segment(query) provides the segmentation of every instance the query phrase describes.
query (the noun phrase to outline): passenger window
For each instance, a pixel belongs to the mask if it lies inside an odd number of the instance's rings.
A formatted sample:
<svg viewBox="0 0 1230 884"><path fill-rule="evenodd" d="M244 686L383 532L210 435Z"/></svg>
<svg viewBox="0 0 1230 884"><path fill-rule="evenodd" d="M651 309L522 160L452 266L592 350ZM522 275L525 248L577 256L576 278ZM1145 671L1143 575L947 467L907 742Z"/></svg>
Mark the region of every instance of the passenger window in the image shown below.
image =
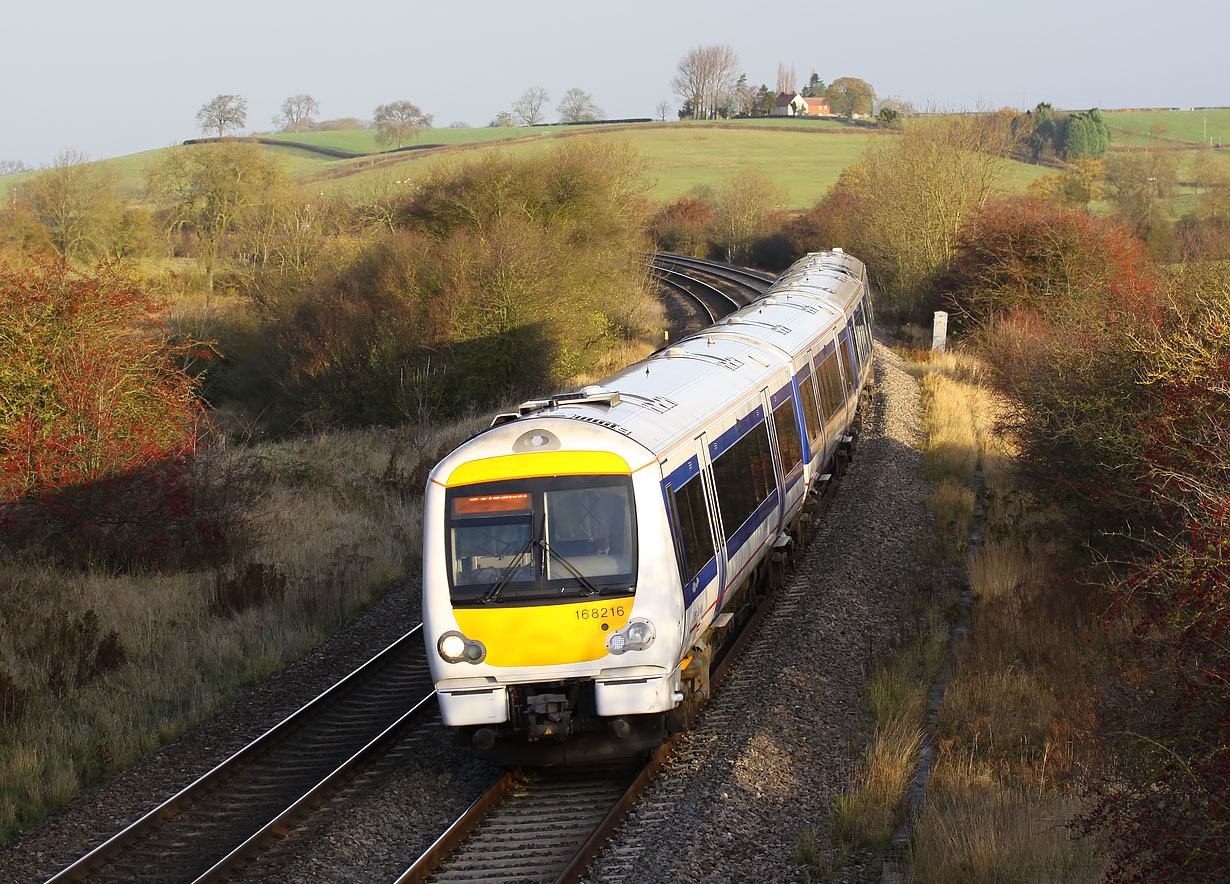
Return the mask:
<svg viewBox="0 0 1230 884"><path fill-rule="evenodd" d="M713 470L720 512L722 517L725 538L728 542L735 532L769 496L776 484L766 422L761 422L713 462Z"/></svg>
<svg viewBox="0 0 1230 884"><path fill-rule="evenodd" d="M849 391L853 389L852 374L850 370L849 359L849 354L850 350L848 338L840 339L838 350L841 357L839 363L840 365L841 377L844 382L845 390ZM845 398L844 393L842 398Z"/></svg>
<svg viewBox="0 0 1230 884"><path fill-rule="evenodd" d="M826 421L836 414L844 399L837 353L833 352L828 355L817 371Z"/></svg>
<svg viewBox="0 0 1230 884"><path fill-rule="evenodd" d="M806 379L799 383L800 399L804 418L804 422L809 441L813 442L820 436L820 422L815 391L813 384L812 376L809 375Z"/></svg>
<svg viewBox="0 0 1230 884"><path fill-rule="evenodd" d="M700 572L704 565L715 556L715 549L704 498L703 484L698 474L673 493L681 547L680 573L683 585L690 583Z"/></svg>
<svg viewBox="0 0 1230 884"><path fill-rule="evenodd" d="M779 450L781 454L783 474L788 474L802 459L802 453L794 407L794 402L792 398L788 398L773 411L775 429L777 434Z"/></svg>

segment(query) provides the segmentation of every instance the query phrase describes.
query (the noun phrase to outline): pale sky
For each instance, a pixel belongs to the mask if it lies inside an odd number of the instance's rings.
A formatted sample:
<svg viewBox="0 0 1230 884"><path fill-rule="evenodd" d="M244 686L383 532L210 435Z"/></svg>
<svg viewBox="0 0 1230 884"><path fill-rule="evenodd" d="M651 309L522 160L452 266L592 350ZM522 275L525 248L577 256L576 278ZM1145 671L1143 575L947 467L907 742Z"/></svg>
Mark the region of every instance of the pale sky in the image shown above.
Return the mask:
<svg viewBox="0 0 1230 884"><path fill-rule="evenodd" d="M915 0L832 3L645 0L452 0L445 2L354 0L210 0L188 4L174 0L63 0L57 4L6 0L0 27L0 160L18 160L38 168L67 147L98 159L167 146L200 135L195 116L200 105L221 93L241 94L248 101L247 132L268 130L285 97L304 92L318 99L322 117L370 117L376 104L412 100L444 127L455 120L483 126L532 85L550 92L550 120L565 89L582 87L610 117L650 116L663 98L679 105L669 85L680 56L696 44L727 43L735 49L750 82L774 86L779 61L794 66L802 84L814 69L826 83L844 75L865 78L879 94L948 109L1033 105L1045 99L1060 108L1230 105L1230 3L1193 0L1145 3L1138 0Z"/></svg>

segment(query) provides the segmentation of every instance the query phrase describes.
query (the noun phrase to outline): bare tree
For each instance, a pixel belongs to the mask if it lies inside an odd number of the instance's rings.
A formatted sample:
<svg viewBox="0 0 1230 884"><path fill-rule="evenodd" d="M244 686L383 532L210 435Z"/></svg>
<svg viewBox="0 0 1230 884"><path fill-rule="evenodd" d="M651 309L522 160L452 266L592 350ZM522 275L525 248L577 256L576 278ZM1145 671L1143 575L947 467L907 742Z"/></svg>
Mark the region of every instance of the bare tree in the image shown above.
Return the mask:
<svg viewBox="0 0 1230 884"><path fill-rule="evenodd" d="M374 112L374 121L377 131L377 142L386 145L396 142L396 147L400 148L408 141L413 139L418 133L432 124L432 115L423 113L419 107L408 101L402 100L377 106Z"/></svg>
<svg viewBox="0 0 1230 884"><path fill-rule="evenodd" d="M756 236L761 232L770 213L779 208L785 199L785 194L764 172L744 166L734 173L730 179L719 187L715 194L715 209L714 226L717 237L723 248L727 261L741 263L748 259Z"/></svg>
<svg viewBox="0 0 1230 884"><path fill-rule="evenodd" d="M301 94L288 97L281 106L281 113L274 116L273 123L284 132L296 132L305 129L313 122L315 117L319 112L319 104L312 96L305 94Z"/></svg>
<svg viewBox="0 0 1230 884"><path fill-rule="evenodd" d="M512 113L521 125L532 126L543 122L545 118L544 107L545 103L550 100L548 92L540 86L533 86L528 88L512 106Z"/></svg>
<svg viewBox="0 0 1230 884"><path fill-rule="evenodd" d="M601 108L597 106L590 94L579 88L574 87L566 91L557 108L562 122L582 122L598 120L602 118L603 112Z"/></svg>
<svg viewBox="0 0 1230 884"><path fill-rule="evenodd" d="M778 93L796 94L797 90L797 74L793 65L787 65L783 62L779 62L777 76L777 89Z"/></svg>
<svg viewBox="0 0 1230 884"><path fill-rule="evenodd" d="M219 139L227 129L241 129L246 123L246 99L241 96L228 94L220 94L210 101L201 106L197 113L197 120L203 132L217 131Z"/></svg>
<svg viewBox="0 0 1230 884"><path fill-rule="evenodd" d="M19 186L18 198L47 230L51 243L66 260L85 260L100 257L107 253L124 205L114 186L113 173L77 151L65 149L38 175Z"/></svg>
<svg viewBox="0 0 1230 884"><path fill-rule="evenodd" d="M672 81L672 87L686 105L691 107L694 120L713 116L718 97L730 92L734 87L739 64L737 55L731 46L723 44L694 47L679 62L676 74Z"/></svg>
<svg viewBox="0 0 1230 884"><path fill-rule="evenodd" d="M32 171L32 168L20 160L0 160L0 176L19 174L25 172Z"/></svg>
<svg viewBox="0 0 1230 884"><path fill-rule="evenodd" d="M664 99L655 106L656 119L660 121L665 121L667 120L672 108L671 104L668 99Z"/></svg>

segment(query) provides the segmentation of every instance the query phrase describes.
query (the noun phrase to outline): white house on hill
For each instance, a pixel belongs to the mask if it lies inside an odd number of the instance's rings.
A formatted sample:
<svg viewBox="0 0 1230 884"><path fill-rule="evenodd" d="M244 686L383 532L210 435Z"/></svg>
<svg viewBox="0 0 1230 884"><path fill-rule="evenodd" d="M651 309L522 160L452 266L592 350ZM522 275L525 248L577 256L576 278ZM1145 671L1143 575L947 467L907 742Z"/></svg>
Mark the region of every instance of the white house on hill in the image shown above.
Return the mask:
<svg viewBox="0 0 1230 884"><path fill-rule="evenodd" d="M778 93L775 106L771 112L771 116L820 116L830 114L830 107L823 98L818 98L805 97L797 93Z"/></svg>

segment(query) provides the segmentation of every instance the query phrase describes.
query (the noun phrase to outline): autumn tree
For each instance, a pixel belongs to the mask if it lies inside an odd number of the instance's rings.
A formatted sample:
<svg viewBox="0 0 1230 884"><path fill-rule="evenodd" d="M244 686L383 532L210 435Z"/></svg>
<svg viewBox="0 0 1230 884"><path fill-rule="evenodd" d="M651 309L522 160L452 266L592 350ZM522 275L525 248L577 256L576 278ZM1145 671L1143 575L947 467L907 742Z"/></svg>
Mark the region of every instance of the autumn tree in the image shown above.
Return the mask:
<svg viewBox="0 0 1230 884"><path fill-rule="evenodd" d="M849 77L843 77L831 82L826 93L828 103L833 113L851 118L857 115L868 116L873 113L875 94L874 90L865 80Z"/></svg>
<svg viewBox="0 0 1230 884"><path fill-rule="evenodd" d="M51 244L64 259L74 261L104 257L108 255L126 205L115 190L113 177L104 166L90 162L86 156L66 148L42 173L19 186L15 199L48 231Z"/></svg>
<svg viewBox="0 0 1230 884"><path fill-rule="evenodd" d="M872 139L861 162L848 170L824 202L839 206L848 219L842 225L853 234L846 245L863 259L885 296L906 316L921 311L931 277L948 265L958 236L966 219L995 193L1007 164L1007 157L1017 141L1009 119L1000 114L962 116L948 116L911 121L895 139ZM828 247L836 243L824 242L814 246Z"/></svg>
<svg viewBox="0 0 1230 884"><path fill-rule="evenodd" d="M417 105L405 100L401 100L377 106L372 116L377 130L376 141L383 145L395 144L399 149L407 142L416 137L422 130L432 125L432 115L423 113Z"/></svg>
<svg viewBox="0 0 1230 884"><path fill-rule="evenodd" d="M1062 174L1044 176L1031 183L1025 192L1027 196L1053 201L1071 207L1087 208L1089 203L1103 199L1106 192L1106 169L1104 160L1082 157L1066 165Z"/></svg>
<svg viewBox="0 0 1230 884"><path fill-rule="evenodd" d="M515 101L512 107L512 112L520 125L531 126L542 123L545 119L544 106L550 99L547 91L539 86L531 86Z"/></svg>
<svg viewBox="0 0 1230 884"><path fill-rule="evenodd" d="M719 96L733 89L739 64L737 55L731 46L723 44L696 47L688 51L678 64L676 74L672 81L672 87L681 100L690 107L692 119L711 118Z"/></svg>
<svg viewBox="0 0 1230 884"><path fill-rule="evenodd" d="M286 185L285 173L254 144L229 142L217 144L187 145L170 149L163 159L151 167L147 176L148 193L158 202L170 229L188 232L195 236L198 258L205 272L207 289L213 291L215 273L220 260L227 253L228 239L253 211Z"/></svg>
<svg viewBox="0 0 1230 884"><path fill-rule="evenodd" d="M202 131L207 133L216 129L219 139L223 136L226 130L237 130L244 127L246 120L247 101L243 96L228 94L221 94L201 106L197 113L197 121Z"/></svg>
<svg viewBox="0 0 1230 884"><path fill-rule="evenodd" d="M602 119L603 111L595 102L589 93L579 88L574 87L565 92L557 108L562 122L586 122Z"/></svg>
<svg viewBox="0 0 1230 884"><path fill-rule="evenodd" d="M287 98L282 104L280 114L275 115L273 122L282 132L297 132L308 128L319 111L319 103L311 96L304 93Z"/></svg>
<svg viewBox="0 0 1230 884"><path fill-rule="evenodd" d="M1140 235L1145 235L1156 218L1160 201L1173 195L1178 186L1178 160L1174 150L1152 150L1139 153L1111 155L1106 161L1106 176L1112 190L1112 197L1119 214Z"/></svg>

